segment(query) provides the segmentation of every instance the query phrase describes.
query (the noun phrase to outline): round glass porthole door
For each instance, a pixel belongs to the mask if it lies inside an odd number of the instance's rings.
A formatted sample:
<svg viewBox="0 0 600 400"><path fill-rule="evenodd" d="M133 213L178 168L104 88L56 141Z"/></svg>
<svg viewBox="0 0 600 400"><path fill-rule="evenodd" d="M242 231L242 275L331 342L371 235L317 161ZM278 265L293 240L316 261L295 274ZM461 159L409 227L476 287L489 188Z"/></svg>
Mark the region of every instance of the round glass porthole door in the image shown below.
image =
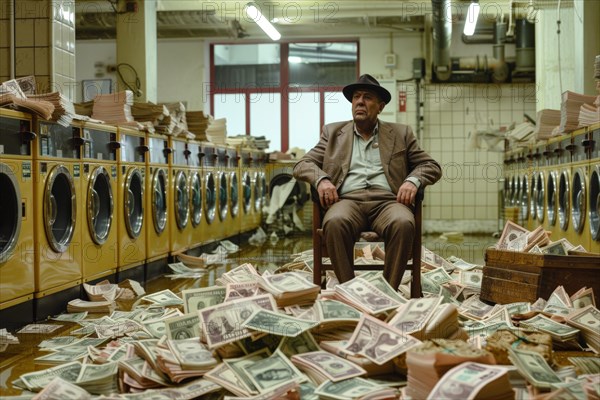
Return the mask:
<svg viewBox="0 0 600 400"><path fill-rule="evenodd" d="M192 226L196 227L200 224L202 215L202 185L199 174L196 172L192 172L190 179L189 191L190 193L190 200L191 218Z"/></svg>
<svg viewBox="0 0 600 400"><path fill-rule="evenodd" d="M161 234L165 230L167 221L167 175L164 169L160 168L154 172L152 182L152 211L154 227L157 234Z"/></svg>
<svg viewBox="0 0 600 400"><path fill-rule="evenodd" d="M61 253L66 251L72 240L76 221L76 194L73 179L68 169L64 165L60 165L53 168L47 177L44 189L43 204L43 216L46 236L50 246L55 252Z"/></svg>
<svg viewBox="0 0 600 400"><path fill-rule="evenodd" d="M578 233L582 232L584 226L586 213L586 178L583 169L579 169L573 174L571 189L571 196L572 212L571 217L573 225L573 229Z"/></svg>
<svg viewBox="0 0 600 400"><path fill-rule="evenodd" d="M259 212L261 208L262 203L260 183L260 178L258 173L257 171L254 175L254 185L253 189L254 203L254 210L255 212Z"/></svg>
<svg viewBox="0 0 600 400"><path fill-rule="evenodd" d="M108 171L103 167L98 167L92 173L90 177L87 192L87 215L88 229L93 242L100 245L105 243L110 232L113 216L114 200Z"/></svg>
<svg viewBox="0 0 600 400"><path fill-rule="evenodd" d="M510 177L506 177L504 180L504 197L503 195L504 203L504 207L506 207L510 206L510 194L511 196L510 189Z"/></svg>
<svg viewBox="0 0 600 400"><path fill-rule="evenodd" d="M520 214L523 221L527 221L529 214L529 198L528 200L529 191L528 180L527 175L524 175L521 180L520 197Z"/></svg>
<svg viewBox="0 0 600 400"><path fill-rule="evenodd" d="M568 171L563 171L560 175L559 181L558 192L558 213L559 223L561 230L566 231L568 227L569 217L570 193L570 177Z"/></svg>
<svg viewBox="0 0 600 400"><path fill-rule="evenodd" d="M590 231L593 240L598 241L600 240L600 165L596 165L590 174L589 192L589 209Z"/></svg>
<svg viewBox="0 0 600 400"><path fill-rule="evenodd" d="M213 222L215 218L216 214L216 187L213 172L208 172L205 177L205 213L206 219L209 224Z"/></svg>
<svg viewBox="0 0 600 400"><path fill-rule="evenodd" d="M242 180L243 202L243 206L244 214L248 214L250 210L251 206L252 188L251 178L249 173L245 172L243 175Z"/></svg>
<svg viewBox="0 0 600 400"><path fill-rule="evenodd" d="M556 172L552 171L553 172L549 172L548 178L547 189L547 209L548 223L551 225L556 225L557 192L557 177Z"/></svg>
<svg viewBox="0 0 600 400"><path fill-rule="evenodd" d="M532 219L535 220L536 218L536 203L535 199L537 194L536 191L537 174L533 173L531 177L530 185L529 200L529 213Z"/></svg>
<svg viewBox="0 0 600 400"><path fill-rule="evenodd" d="M518 179L516 175L511 176L510 187L510 197L509 202L510 206L515 206L517 203Z"/></svg>
<svg viewBox="0 0 600 400"><path fill-rule="evenodd" d="M187 176L184 171L178 171L175 176L174 191L174 204L177 227L181 230L187 226L189 218L189 198Z"/></svg>
<svg viewBox="0 0 600 400"><path fill-rule="evenodd" d="M536 207L536 214L537 220L541 223L543 222L545 217L544 211L545 191L545 177L543 172L540 172L537 177L535 189L536 195L535 199Z"/></svg>
<svg viewBox="0 0 600 400"><path fill-rule="evenodd" d="M0 196L0 263L5 262L13 252L18 242L21 226L21 197L17 178L9 166L0 162L0 186L2 193Z"/></svg>
<svg viewBox="0 0 600 400"><path fill-rule="evenodd" d="M261 203L265 204L267 200L267 189L268 191L266 180L266 175L263 171L260 174L260 183Z"/></svg>
<svg viewBox="0 0 600 400"><path fill-rule="evenodd" d="M137 238L141 232L143 224L143 181L140 169L134 168L129 170L126 176L124 190L124 208L125 224L128 235L132 238Z"/></svg>
<svg viewBox="0 0 600 400"><path fill-rule="evenodd" d="M230 205L231 213L232 217L237 217L239 210L239 192L238 177L236 172L230 172Z"/></svg>
<svg viewBox="0 0 600 400"><path fill-rule="evenodd" d="M229 207L228 200L228 190L229 192L228 186L227 177L225 173L219 172L218 176L219 186L219 217L221 221L225 220L227 216Z"/></svg>

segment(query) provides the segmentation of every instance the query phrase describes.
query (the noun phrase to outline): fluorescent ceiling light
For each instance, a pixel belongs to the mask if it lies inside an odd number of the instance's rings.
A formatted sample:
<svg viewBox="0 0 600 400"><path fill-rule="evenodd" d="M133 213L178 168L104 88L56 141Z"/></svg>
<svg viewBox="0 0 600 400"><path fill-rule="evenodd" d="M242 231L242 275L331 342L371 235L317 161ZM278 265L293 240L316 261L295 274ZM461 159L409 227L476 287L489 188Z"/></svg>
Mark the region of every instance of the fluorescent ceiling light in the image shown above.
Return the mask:
<svg viewBox="0 0 600 400"><path fill-rule="evenodd" d="M302 63L302 58L297 56L289 56L288 58L288 62L291 63L295 64Z"/></svg>
<svg viewBox="0 0 600 400"><path fill-rule="evenodd" d="M480 6L477 2L472 2L469 6L466 19L463 33L467 36L473 36L477 22L478 17L480 10Z"/></svg>
<svg viewBox="0 0 600 400"><path fill-rule="evenodd" d="M271 39L275 41L280 39L281 35L271 23L266 19L258 8L252 3L248 3L246 9L246 14L267 34Z"/></svg>

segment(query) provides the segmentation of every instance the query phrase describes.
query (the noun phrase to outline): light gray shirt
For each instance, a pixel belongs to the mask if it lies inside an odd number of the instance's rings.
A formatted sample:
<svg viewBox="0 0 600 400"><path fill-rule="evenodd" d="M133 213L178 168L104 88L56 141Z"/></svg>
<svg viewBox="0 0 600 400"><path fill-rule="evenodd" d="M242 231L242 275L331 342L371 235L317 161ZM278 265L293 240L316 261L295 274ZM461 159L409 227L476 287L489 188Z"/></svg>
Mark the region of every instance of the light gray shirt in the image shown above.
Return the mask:
<svg viewBox="0 0 600 400"><path fill-rule="evenodd" d="M366 141L358 132L356 126L354 126L354 134L352 154L350 166L348 173L339 191L341 195L357 190L375 187L390 191L391 189L385 175L381 161L378 139L378 132L379 124L377 124L374 129L372 136Z"/></svg>

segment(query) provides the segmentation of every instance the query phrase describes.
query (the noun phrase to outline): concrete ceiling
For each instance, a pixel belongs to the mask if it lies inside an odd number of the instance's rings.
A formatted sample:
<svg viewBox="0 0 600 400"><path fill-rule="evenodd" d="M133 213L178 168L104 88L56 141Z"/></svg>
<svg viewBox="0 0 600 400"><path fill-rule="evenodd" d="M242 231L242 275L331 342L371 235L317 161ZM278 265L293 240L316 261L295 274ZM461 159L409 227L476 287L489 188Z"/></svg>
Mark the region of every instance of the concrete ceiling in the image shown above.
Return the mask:
<svg viewBox="0 0 600 400"><path fill-rule="evenodd" d="M279 1L254 0L258 7L280 32L283 40L325 37L354 37L394 33L409 34L419 34L424 31L425 19L431 15L431 0L388 0L384 1L354 0L320 1L311 0ZM157 34L159 38L184 38L191 37L232 40L261 41L269 39L246 13L246 1L223 0L217 1L189 0L157 0ZM126 0L122 0L117 6L116 1L76 0L76 32L78 40L112 38L116 35L116 10L121 11ZM499 15L507 15L510 8L509 0L479 0L482 11L490 20ZM512 0L513 12L524 14L528 7L543 7L548 0ZM464 20L469 0L452 0L453 19L458 22ZM565 4L573 0L563 0Z"/></svg>

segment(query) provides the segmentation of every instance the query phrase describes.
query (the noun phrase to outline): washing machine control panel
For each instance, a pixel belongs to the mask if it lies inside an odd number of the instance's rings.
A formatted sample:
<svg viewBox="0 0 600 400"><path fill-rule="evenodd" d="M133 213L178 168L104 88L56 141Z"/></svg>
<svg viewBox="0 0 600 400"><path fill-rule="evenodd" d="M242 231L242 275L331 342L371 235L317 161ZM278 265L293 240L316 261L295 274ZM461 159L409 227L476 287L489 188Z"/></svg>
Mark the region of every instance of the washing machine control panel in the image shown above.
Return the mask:
<svg viewBox="0 0 600 400"><path fill-rule="evenodd" d="M36 136L31 130L31 121L27 120L11 118L0 116L0 154L30 156L31 154L31 149L30 142Z"/></svg>
<svg viewBox="0 0 600 400"><path fill-rule="evenodd" d="M61 158L80 159L80 144L81 146L80 128L73 126L63 126L55 123L44 121L40 121L38 130L39 136L37 151L40 156Z"/></svg>
<svg viewBox="0 0 600 400"><path fill-rule="evenodd" d="M116 133L97 129L84 128L81 131L83 142L83 159L112 161L116 161L116 154L117 148L121 146L116 140Z"/></svg>
<svg viewBox="0 0 600 400"><path fill-rule="evenodd" d="M155 164L168 164L168 155L173 151L169 148L167 140L165 138L157 137L149 137L149 162Z"/></svg>
<svg viewBox="0 0 600 400"><path fill-rule="evenodd" d="M147 147L145 144L145 138L141 136L124 134L121 133L119 147L120 145L120 162L136 162L143 163L145 162Z"/></svg>

